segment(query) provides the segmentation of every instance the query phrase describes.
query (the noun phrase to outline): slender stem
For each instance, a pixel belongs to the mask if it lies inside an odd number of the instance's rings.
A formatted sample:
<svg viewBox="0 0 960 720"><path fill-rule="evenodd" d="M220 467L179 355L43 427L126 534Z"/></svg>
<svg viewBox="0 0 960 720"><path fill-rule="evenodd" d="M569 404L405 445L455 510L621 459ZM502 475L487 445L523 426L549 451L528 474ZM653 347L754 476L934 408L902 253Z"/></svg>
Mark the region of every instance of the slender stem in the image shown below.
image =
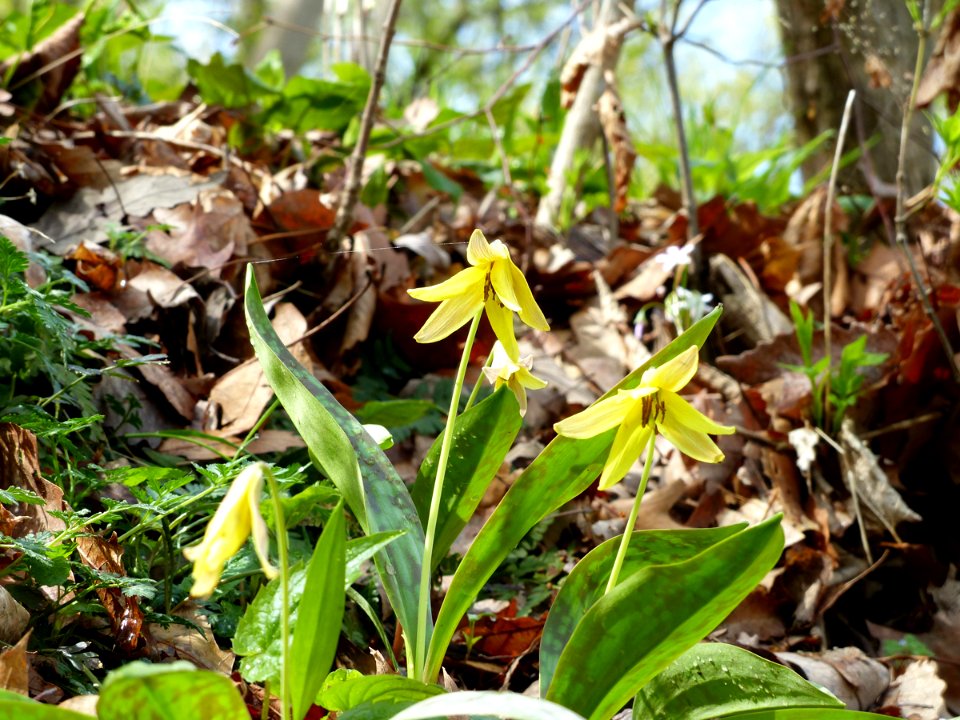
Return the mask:
<svg viewBox="0 0 960 720"><path fill-rule="evenodd" d="M464 408L464 413L471 408L475 402L484 378L482 368L476 382L473 387L470 395ZM493 356L491 352L486 359L482 367L485 368L491 365Z"/></svg>
<svg viewBox="0 0 960 720"><path fill-rule="evenodd" d="M845 138L856 93L854 89L848 95L842 117L827 192L826 203L824 212L823 293L824 350L827 361L823 399L823 417L826 424L829 414L832 354L831 341L832 313L832 264L834 241L832 226L834 196L841 162Z"/></svg>
<svg viewBox="0 0 960 720"><path fill-rule="evenodd" d="M631 537L635 526L642 497L645 491L653 463L656 433L652 432L649 439L647 453L641 479L636 495L621 541L605 591L606 595L616 586L621 569L624 562Z"/></svg>
<svg viewBox="0 0 960 720"><path fill-rule="evenodd" d="M454 425L459 405L465 374L483 310L481 309L474 317L470 327L455 381L442 442L437 472L431 500L425 537L420 586L416 660L419 664L417 673L422 681L428 683L432 680L426 677L426 638L431 609L430 596L434 542L444 479L452 444Z"/></svg>
<svg viewBox="0 0 960 720"><path fill-rule="evenodd" d="M328 250L336 250L341 240L349 228L360 192L362 169L370 136L376 115L380 93L386 78L386 71L390 47L394 36L401 0L391 0L385 19L374 73L365 107L361 116L359 137L348 163L346 180L342 199L336 215L334 225L326 237L325 245Z"/></svg>
<svg viewBox="0 0 960 720"><path fill-rule="evenodd" d="M931 2L924 4L924 19L917 24L918 47L911 89L904 113L901 127L900 144L896 182L897 186L895 224L896 242L905 256L921 302L941 343L955 381L960 383L960 372L951 343L932 304L909 245L906 223L907 215L905 211L907 150L909 138L909 130L918 92L926 48L929 20L929 10Z"/></svg>
<svg viewBox="0 0 960 720"><path fill-rule="evenodd" d="M676 130L681 178L681 194L684 208L687 214L687 239L692 240L700 234L689 153L682 112L682 108L674 56L674 49L676 38L664 25L660 34L660 38ZM697 260L696 266L699 262L699 246L693 250ZM665 23L665 18L661 17L661 23Z"/></svg>
<svg viewBox="0 0 960 720"><path fill-rule="evenodd" d="M265 468L265 473L274 507L281 594L281 697L281 720L287 720L290 707L290 669L289 665L290 637L290 626L289 569L286 526L283 511L279 486L273 474L269 469Z"/></svg>

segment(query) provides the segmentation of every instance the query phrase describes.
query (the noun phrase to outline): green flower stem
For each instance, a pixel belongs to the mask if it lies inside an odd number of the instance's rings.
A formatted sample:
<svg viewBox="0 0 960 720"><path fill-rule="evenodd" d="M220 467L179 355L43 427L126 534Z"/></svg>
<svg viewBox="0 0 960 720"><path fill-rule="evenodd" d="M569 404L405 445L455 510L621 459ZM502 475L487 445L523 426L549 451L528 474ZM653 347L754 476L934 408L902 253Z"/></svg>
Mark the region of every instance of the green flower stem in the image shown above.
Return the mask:
<svg viewBox="0 0 960 720"><path fill-rule="evenodd" d="M426 638L431 610L430 595L432 571L432 557L443 485L453 438L453 432L466 372L480 320L483 313L482 309L473 318L464 347L454 386L443 436L437 472L431 500L425 537L419 596L417 646L414 656L417 663L416 674L424 683L433 682L426 676Z"/></svg>
<svg viewBox="0 0 960 720"><path fill-rule="evenodd" d="M281 692L280 696L281 706L281 720L287 720L290 703L290 669L289 664L290 640L290 626L289 569L286 526L283 511L279 486L273 474L269 469L264 469L274 507L281 594L281 667L280 672L281 678ZM265 695L265 703L269 698Z"/></svg>
<svg viewBox="0 0 960 720"><path fill-rule="evenodd" d="M656 433L652 432L648 444L648 449L640 483L636 495L621 541L605 591L606 595L616 586L621 569L624 562L631 537L637 520L641 499L644 494L652 467L654 454Z"/></svg>
<svg viewBox="0 0 960 720"><path fill-rule="evenodd" d="M480 386L481 386L484 379L484 375L482 369L488 367L492 364L493 355L492 351L487 357L478 376L477 380L472 389L470 395L464 408L464 412L470 409L473 405L479 393Z"/></svg>

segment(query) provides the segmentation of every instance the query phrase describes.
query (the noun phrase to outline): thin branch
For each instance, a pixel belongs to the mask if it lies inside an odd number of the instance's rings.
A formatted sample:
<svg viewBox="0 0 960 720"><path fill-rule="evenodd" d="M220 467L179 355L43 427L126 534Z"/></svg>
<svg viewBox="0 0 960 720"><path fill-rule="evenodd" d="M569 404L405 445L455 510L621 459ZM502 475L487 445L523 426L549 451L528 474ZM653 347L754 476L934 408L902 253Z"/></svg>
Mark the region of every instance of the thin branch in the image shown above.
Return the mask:
<svg viewBox="0 0 960 720"><path fill-rule="evenodd" d="M905 184L907 153L909 137L909 128L916 102L925 54L930 3L924 3L924 18L917 28L918 38L918 47L911 91L903 115L896 182L897 187L895 223L897 243L906 257L919 296L925 311L929 317L946 355L955 381L960 383L960 372L951 343L933 307L909 245L906 223L905 202L906 191Z"/></svg>
<svg viewBox="0 0 960 720"><path fill-rule="evenodd" d="M661 16L661 25L658 36L663 53L670 97L675 122L681 177L681 191L684 208L687 214L687 239L692 240L700 234L689 153L682 114L682 108L673 49L678 38L665 24L665 17ZM666 0L662 7L665 13Z"/></svg>
<svg viewBox="0 0 960 720"><path fill-rule="evenodd" d="M839 171L842 159L843 149L855 97L856 91L850 90L844 107L827 191L824 220L823 259L823 297L824 309L823 313L825 357L831 362L832 290L832 269L834 241L832 224L834 199ZM830 373L829 368L825 375L824 386L823 415L825 424L829 415Z"/></svg>
<svg viewBox="0 0 960 720"><path fill-rule="evenodd" d="M362 175L362 169L372 128L376 114L381 90L385 82L387 61L402 0L391 0L383 26L383 33L378 55L373 79L361 120L360 134L348 165L344 192L334 223L326 239L325 246L328 251L337 249L350 224L355 206L359 197Z"/></svg>

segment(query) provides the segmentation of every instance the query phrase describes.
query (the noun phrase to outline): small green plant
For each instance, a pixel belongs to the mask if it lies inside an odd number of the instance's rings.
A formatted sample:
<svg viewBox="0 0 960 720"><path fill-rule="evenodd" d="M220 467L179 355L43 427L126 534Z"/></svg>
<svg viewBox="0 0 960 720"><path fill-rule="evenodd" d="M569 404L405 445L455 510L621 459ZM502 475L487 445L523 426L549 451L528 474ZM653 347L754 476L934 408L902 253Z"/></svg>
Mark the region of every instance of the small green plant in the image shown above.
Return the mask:
<svg viewBox="0 0 960 720"><path fill-rule="evenodd" d="M791 312L803 363L799 365L785 364L785 368L805 375L810 380L812 391L812 419L815 425L833 433L838 432L847 410L855 405L861 393L865 377L861 372L863 368L880 365L886 360L887 354L866 351L866 335L862 336L842 348L839 367L832 367L831 358L825 356L814 362L813 345L815 330L815 322L812 311L804 313L797 303L791 302ZM829 417L824 417L828 407Z"/></svg>

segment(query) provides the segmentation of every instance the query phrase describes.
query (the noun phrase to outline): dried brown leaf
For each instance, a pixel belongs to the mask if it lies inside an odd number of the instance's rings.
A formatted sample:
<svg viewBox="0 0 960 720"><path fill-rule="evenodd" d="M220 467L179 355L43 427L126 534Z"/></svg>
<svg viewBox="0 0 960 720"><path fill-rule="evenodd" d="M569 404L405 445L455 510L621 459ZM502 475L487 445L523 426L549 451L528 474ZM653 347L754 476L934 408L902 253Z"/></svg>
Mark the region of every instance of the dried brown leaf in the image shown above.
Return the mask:
<svg viewBox="0 0 960 720"><path fill-rule="evenodd" d="M21 638L14 646L0 653L0 689L26 696L29 696L29 666L27 654L27 646L29 639L29 633Z"/></svg>
<svg viewBox="0 0 960 720"><path fill-rule="evenodd" d="M940 93L946 93L949 110L954 113L960 101L960 10L954 9L947 17L940 31L936 45L923 73L917 93L916 105L920 108L927 107Z"/></svg>
<svg viewBox="0 0 960 720"><path fill-rule="evenodd" d="M598 101L597 106L602 128L608 144L613 153L615 197L614 211L619 214L626 208L631 175L637 155L626 121L626 116L616 88L609 80Z"/></svg>

